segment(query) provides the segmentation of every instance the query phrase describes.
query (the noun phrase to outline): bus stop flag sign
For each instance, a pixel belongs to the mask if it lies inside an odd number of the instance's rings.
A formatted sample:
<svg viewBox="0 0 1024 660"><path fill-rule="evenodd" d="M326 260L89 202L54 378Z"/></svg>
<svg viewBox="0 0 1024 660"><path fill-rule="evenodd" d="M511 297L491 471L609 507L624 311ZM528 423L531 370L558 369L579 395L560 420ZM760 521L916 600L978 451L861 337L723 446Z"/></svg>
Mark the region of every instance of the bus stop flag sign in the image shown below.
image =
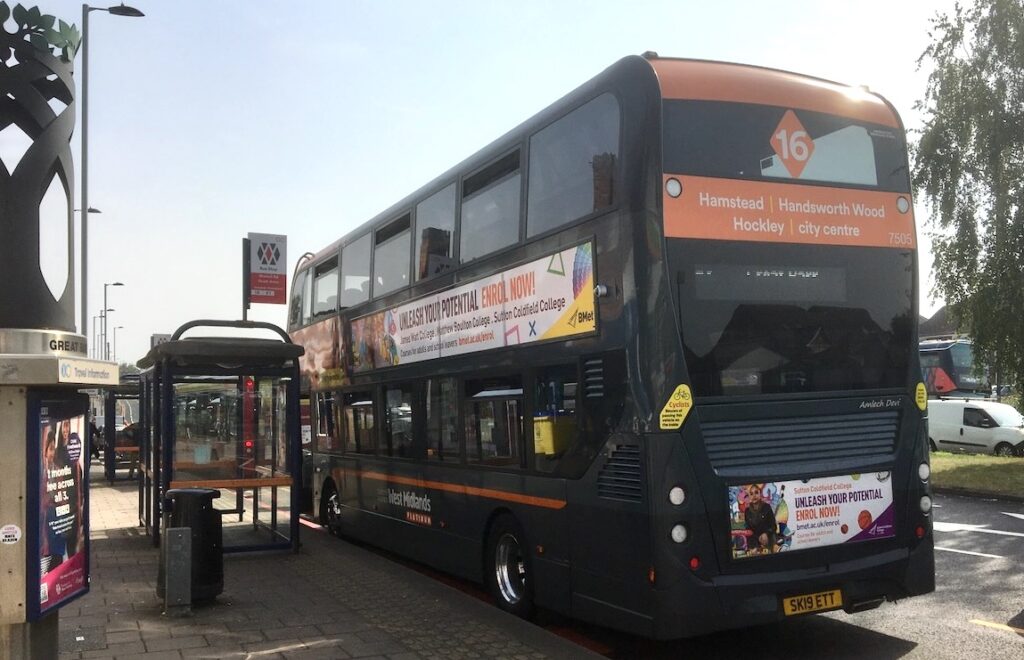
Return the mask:
<svg viewBox="0 0 1024 660"><path fill-rule="evenodd" d="M249 233L249 270L248 274L249 288L249 301L253 303L286 304L287 277L286 236L280 235Z"/></svg>

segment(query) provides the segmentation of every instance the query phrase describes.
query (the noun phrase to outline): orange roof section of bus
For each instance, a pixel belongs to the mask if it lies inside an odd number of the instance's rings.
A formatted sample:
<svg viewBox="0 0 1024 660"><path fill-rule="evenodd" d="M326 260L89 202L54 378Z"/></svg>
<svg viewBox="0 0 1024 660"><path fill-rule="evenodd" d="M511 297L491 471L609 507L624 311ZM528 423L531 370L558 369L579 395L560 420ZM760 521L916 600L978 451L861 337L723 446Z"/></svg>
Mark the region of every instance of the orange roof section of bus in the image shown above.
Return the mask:
<svg viewBox="0 0 1024 660"><path fill-rule="evenodd" d="M677 59L650 59L650 63L658 78L663 98L670 99L726 101L758 104L817 111L901 129L900 120L890 106L878 96L858 87L853 87L793 73L760 67L720 62Z"/></svg>

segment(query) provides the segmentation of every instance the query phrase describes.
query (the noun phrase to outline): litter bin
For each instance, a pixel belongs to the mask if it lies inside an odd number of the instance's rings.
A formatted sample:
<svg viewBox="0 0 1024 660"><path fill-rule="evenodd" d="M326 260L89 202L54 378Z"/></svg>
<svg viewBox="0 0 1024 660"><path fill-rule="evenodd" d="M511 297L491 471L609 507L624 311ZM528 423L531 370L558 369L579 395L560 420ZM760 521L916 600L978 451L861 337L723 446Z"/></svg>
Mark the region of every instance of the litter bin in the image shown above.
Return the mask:
<svg viewBox="0 0 1024 660"><path fill-rule="evenodd" d="M169 528L189 528L191 532L191 596L193 602L213 599L223 591L223 551L221 514L213 507L213 500L220 496L219 490L198 488L169 489L165 494L163 517L164 540ZM162 550L158 573L157 594L161 599L165 596L167 554Z"/></svg>

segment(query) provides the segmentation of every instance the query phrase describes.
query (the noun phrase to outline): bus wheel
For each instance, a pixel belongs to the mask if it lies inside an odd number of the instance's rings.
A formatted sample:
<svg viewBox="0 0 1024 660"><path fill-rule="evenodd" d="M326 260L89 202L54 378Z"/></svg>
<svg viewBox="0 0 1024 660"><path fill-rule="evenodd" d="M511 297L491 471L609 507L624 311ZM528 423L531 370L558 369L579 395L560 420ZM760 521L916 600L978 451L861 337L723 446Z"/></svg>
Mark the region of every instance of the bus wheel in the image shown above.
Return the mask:
<svg viewBox="0 0 1024 660"><path fill-rule="evenodd" d="M327 528L328 532L334 535L340 535L341 525L340 519L341 515L340 500L336 489L332 484L328 484L325 488L322 495L319 516L321 525Z"/></svg>
<svg viewBox="0 0 1024 660"><path fill-rule="evenodd" d="M525 619L531 618L534 610L532 584L530 574L530 562L524 533L515 518L509 515L503 515L494 522L487 542L487 569L485 577L489 590L495 598L499 607L508 612Z"/></svg>
<svg viewBox="0 0 1024 660"><path fill-rule="evenodd" d="M995 455L1005 457L1009 457L1014 456L1015 452L1013 447L1006 443L1000 443L995 447L994 452Z"/></svg>

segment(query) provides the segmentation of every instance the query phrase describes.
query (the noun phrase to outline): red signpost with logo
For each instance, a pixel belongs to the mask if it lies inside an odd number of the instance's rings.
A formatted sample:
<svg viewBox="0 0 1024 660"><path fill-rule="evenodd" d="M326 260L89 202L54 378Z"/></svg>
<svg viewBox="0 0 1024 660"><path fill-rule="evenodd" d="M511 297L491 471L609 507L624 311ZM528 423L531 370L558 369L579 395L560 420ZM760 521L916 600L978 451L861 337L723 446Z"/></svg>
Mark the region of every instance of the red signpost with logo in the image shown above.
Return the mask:
<svg viewBox="0 0 1024 660"><path fill-rule="evenodd" d="M286 247L287 237L283 235L249 233L247 238L243 240L244 276L244 289L243 320L247 319L247 311L251 303L285 304L287 296L287 264Z"/></svg>

